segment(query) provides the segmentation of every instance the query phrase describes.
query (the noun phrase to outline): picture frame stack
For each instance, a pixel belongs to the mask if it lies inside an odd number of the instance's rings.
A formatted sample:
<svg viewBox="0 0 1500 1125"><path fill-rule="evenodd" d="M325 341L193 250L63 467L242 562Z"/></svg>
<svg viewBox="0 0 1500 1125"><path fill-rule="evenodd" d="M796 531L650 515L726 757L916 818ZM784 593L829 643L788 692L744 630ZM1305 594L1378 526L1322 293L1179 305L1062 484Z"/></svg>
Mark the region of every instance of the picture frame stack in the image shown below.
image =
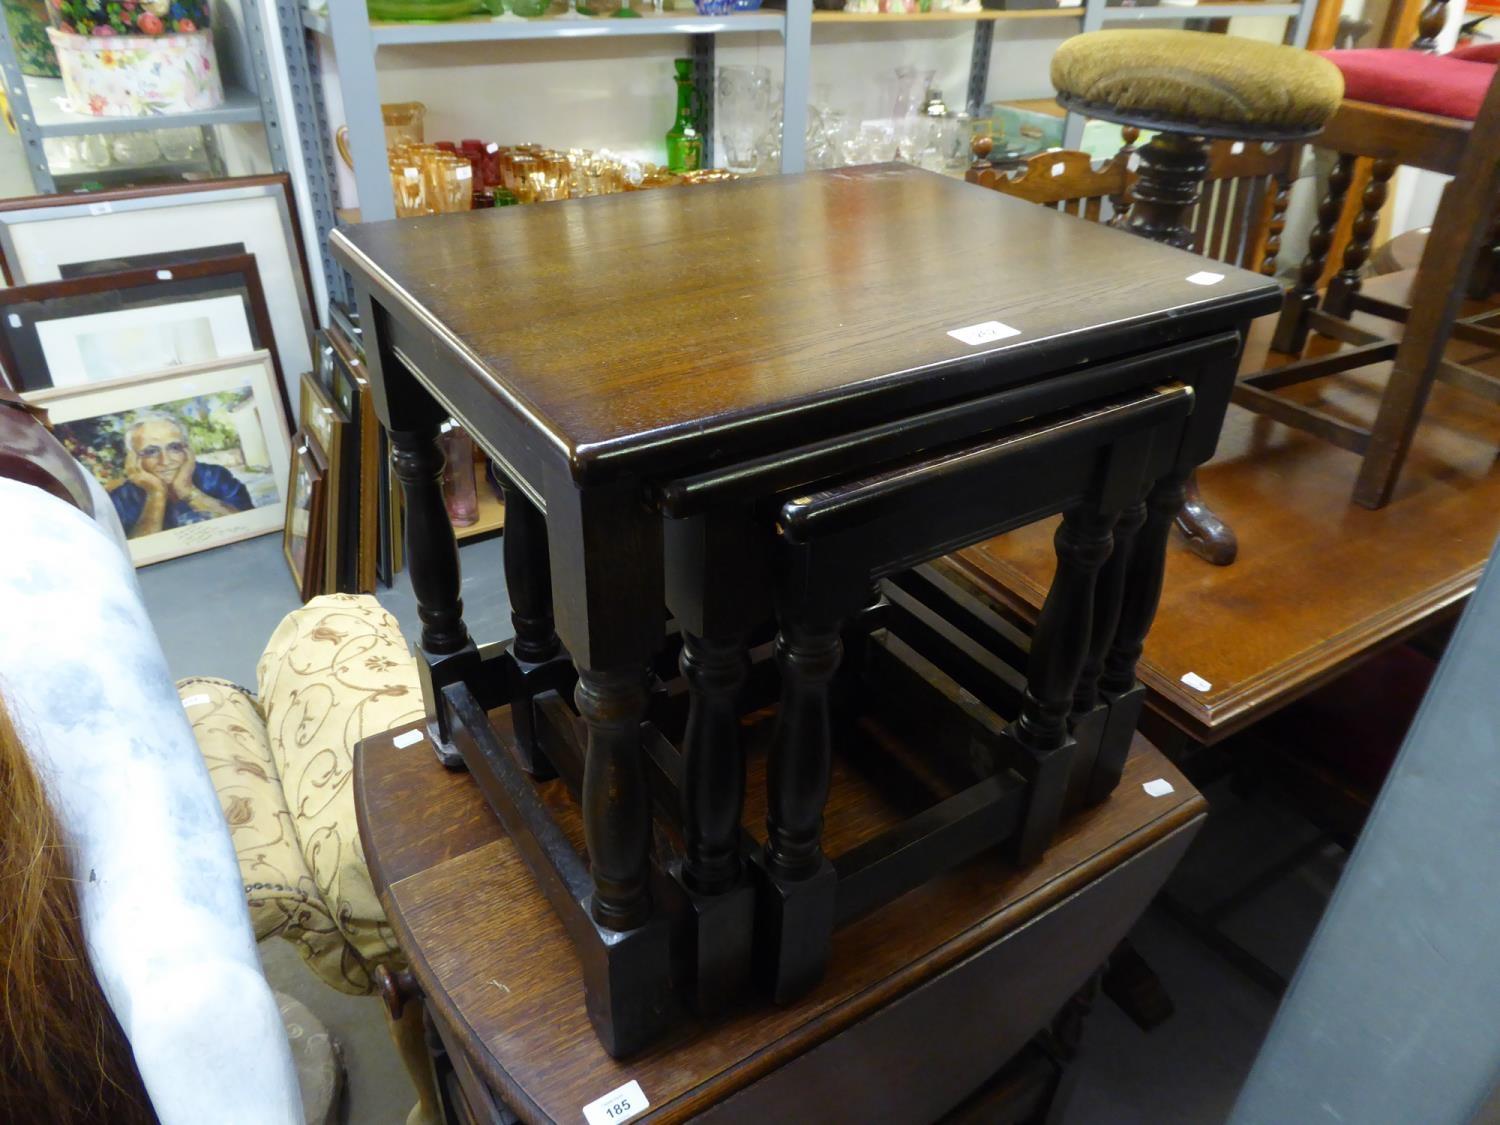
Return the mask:
<svg viewBox="0 0 1500 1125"><path fill-rule="evenodd" d="M68 196L41 196L0 202L0 384L47 411L55 434L109 494L137 566L150 565L286 528L304 441L293 436L287 373L312 370L312 281L288 176L272 175ZM326 580L326 561L319 555L319 586Z"/></svg>

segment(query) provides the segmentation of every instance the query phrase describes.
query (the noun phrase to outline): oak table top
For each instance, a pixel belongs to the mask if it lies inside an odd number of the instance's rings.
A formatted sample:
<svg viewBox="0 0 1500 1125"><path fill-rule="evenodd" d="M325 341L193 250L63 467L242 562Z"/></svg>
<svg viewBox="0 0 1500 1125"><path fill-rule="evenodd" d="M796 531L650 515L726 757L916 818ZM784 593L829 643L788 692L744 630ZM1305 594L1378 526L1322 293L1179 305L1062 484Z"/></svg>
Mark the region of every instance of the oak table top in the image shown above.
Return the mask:
<svg viewBox="0 0 1500 1125"><path fill-rule="evenodd" d="M1500 529L1500 407L1438 382L1392 504L1374 511L1351 504L1350 493L1360 460L1355 454L1232 405L1215 459L1199 471L1203 492L1240 537L1240 555L1230 567L1210 567L1173 541L1160 606L1138 670L1153 709L1201 744L1215 743L1337 676L1350 666L1455 611L1473 590ZM967 576L992 598L1023 617L1036 615L1053 569L1050 520L966 549L958 558ZM1292 389L1324 410L1368 424L1373 415L1389 363ZM1242 368L1251 371L1264 367L1270 317L1253 327ZM1402 281L1397 275L1366 282L1366 292L1380 293ZM1459 344L1449 355L1471 363L1475 346ZM1388 322L1367 321L1370 330L1391 330ZM1475 365L1495 371L1495 361Z"/></svg>
<svg viewBox="0 0 1500 1125"><path fill-rule="evenodd" d="M329 245L391 319L407 324L406 357L443 402L479 436L526 434L535 456L564 463L577 481L725 462L813 440L1117 355L1230 328L1276 305L1280 292L1270 280L1176 250L905 165L879 165L356 226L333 234ZM969 343L951 333L976 326L977 335Z"/></svg>
<svg viewBox="0 0 1500 1125"><path fill-rule="evenodd" d="M811 993L786 1008L753 1003L711 1023L691 1019L650 1049L624 1061L609 1057L588 1023L576 957L561 923L469 775L442 770L426 742L397 746L405 727L361 742L354 759L354 790L365 853L382 903L435 1015L462 1043L470 1064L528 1120L578 1121L581 1106L635 1079L651 1102L650 1120L679 1120L713 1104L1022 927L1106 873L1195 822L1207 809L1202 798L1155 748L1137 736L1121 785L1107 801L1066 818L1052 847L1035 866L1019 870L994 855L977 858L881 908L860 925L839 930L827 976ZM829 843L834 852L898 814L884 795L846 766L838 766L828 816ZM576 847L583 848L577 811L558 781L538 787ZM746 828L759 833L764 822L764 756L754 756L747 791ZM1158 778L1171 783L1171 792L1152 797L1142 785ZM508 711L491 715L500 729L509 730Z"/></svg>

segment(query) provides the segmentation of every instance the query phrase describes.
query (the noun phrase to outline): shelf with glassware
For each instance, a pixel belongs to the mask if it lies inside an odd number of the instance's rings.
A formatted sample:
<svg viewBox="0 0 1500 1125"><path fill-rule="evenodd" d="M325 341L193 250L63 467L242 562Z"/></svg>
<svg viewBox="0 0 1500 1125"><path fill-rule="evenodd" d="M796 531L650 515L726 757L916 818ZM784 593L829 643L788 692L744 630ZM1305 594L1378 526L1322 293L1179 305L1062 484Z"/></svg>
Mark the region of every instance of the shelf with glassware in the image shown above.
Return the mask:
<svg viewBox="0 0 1500 1125"><path fill-rule="evenodd" d="M7 0L0 24L0 76L37 194L58 191L60 179L68 190L165 182L197 175L221 176L227 171L214 129L232 125L265 125L276 120L275 98L260 93L269 86L258 2L216 0L223 21L236 30L209 37L206 2L181 9L200 18L162 21L152 5L142 5L136 18L106 0L77 0L53 6L51 25L41 0ZM286 168L278 128L264 128L273 168L247 167L235 171L253 173ZM134 17L133 25L114 24ZM73 82L72 97L64 82Z"/></svg>

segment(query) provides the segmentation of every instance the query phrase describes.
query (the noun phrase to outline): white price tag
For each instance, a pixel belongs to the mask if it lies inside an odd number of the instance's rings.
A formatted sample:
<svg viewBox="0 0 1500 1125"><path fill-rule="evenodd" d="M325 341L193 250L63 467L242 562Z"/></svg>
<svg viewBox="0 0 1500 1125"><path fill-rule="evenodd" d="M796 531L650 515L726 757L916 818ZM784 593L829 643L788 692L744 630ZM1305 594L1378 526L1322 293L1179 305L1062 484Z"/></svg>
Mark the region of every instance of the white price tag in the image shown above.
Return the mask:
<svg viewBox="0 0 1500 1125"><path fill-rule="evenodd" d="M633 1080L582 1108L583 1116L588 1125L617 1125L634 1117L650 1106L637 1080Z"/></svg>
<svg viewBox="0 0 1500 1125"><path fill-rule="evenodd" d="M403 749L423 741L424 735L422 731L418 730L411 730L393 738L393 745L399 749Z"/></svg>
<svg viewBox="0 0 1500 1125"><path fill-rule="evenodd" d="M180 700L184 709L208 703L212 700L208 694L196 694Z"/></svg>
<svg viewBox="0 0 1500 1125"><path fill-rule="evenodd" d="M977 346L1008 338L1020 334L1021 330L996 321L989 321L946 332L949 336L971 346Z"/></svg>
<svg viewBox="0 0 1500 1125"><path fill-rule="evenodd" d="M156 278L164 281L173 279L173 274L171 270L163 269L156 270Z"/></svg>
<svg viewBox="0 0 1500 1125"><path fill-rule="evenodd" d="M1197 691L1204 692L1208 691L1212 688L1212 684L1204 678L1193 672L1188 672L1181 677L1181 682Z"/></svg>
<svg viewBox="0 0 1500 1125"><path fill-rule="evenodd" d="M1226 278L1223 274L1210 271L1201 271L1186 277L1186 281L1196 285L1207 286L1216 284Z"/></svg>
<svg viewBox="0 0 1500 1125"><path fill-rule="evenodd" d="M20 329L23 325L23 321L19 314L13 312L8 315L8 322L11 328Z"/></svg>
<svg viewBox="0 0 1500 1125"><path fill-rule="evenodd" d="M90 215L95 216L110 214L112 211L112 204L105 202L89 204L88 209Z"/></svg>
<svg viewBox="0 0 1500 1125"><path fill-rule="evenodd" d="M1173 784L1162 778L1157 778L1143 784L1143 789L1146 794L1153 797L1161 797L1174 792Z"/></svg>

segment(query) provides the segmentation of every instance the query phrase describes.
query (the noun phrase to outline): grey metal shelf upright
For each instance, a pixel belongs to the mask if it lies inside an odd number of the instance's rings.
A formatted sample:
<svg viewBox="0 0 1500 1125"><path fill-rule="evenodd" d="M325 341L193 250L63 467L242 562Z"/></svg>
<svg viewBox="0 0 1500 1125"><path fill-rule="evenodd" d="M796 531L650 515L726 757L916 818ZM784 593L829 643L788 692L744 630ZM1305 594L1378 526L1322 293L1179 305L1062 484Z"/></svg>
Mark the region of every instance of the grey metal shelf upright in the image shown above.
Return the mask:
<svg viewBox="0 0 1500 1125"><path fill-rule="evenodd" d="M0 17L0 75L23 146L34 188L38 194L51 194L57 189L43 144L44 139L105 133L260 123L264 128L272 166L274 171L287 171L285 144L275 99L269 57L265 49L264 28L258 0L220 0L215 9L214 38L225 89L224 104L214 109L195 113L144 117L102 117L65 111L58 103L63 94L61 80L22 76L6 21Z"/></svg>

